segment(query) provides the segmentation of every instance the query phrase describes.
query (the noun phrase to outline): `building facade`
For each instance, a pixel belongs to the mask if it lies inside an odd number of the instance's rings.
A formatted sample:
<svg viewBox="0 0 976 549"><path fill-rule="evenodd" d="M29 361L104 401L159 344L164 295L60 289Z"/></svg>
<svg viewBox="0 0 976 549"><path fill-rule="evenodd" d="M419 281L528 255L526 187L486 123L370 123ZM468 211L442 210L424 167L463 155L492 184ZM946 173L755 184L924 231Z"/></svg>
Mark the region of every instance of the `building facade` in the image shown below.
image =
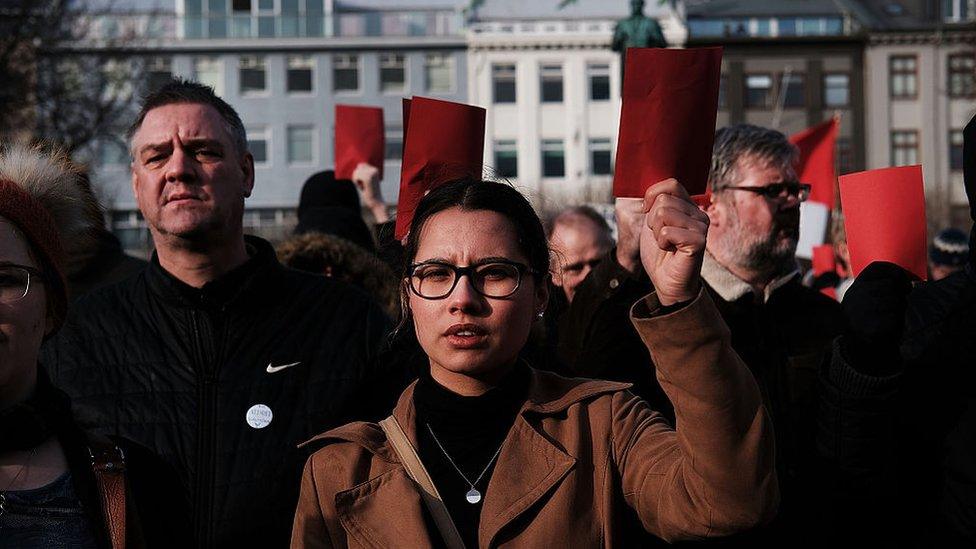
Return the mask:
<svg viewBox="0 0 976 549"><path fill-rule="evenodd" d="M921 164L926 187L927 215L930 235L947 226L968 230L972 223L962 175L962 129L976 113L976 2L969 0L946 0L930 4L906 3L895 13L882 13L887 16L870 35L866 53L867 168Z"/></svg>
<svg viewBox="0 0 976 549"><path fill-rule="evenodd" d="M751 2L703 1L688 3L689 46L723 46L724 50L717 126L747 123L778 129L788 136L837 115L840 119L836 156L838 174L864 169L866 150L864 87L864 27L867 14L855 3L813 0L805 2L760 1Z"/></svg>
<svg viewBox="0 0 976 549"><path fill-rule="evenodd" d="M466 3L458 0L354 0L344 1L298 0L177 0L170 15L174 20L169 35L147 42L137 54L147 58L149 88L175 75L209 84L242 115L256 167L256 183L245 214L246 230L276 239L285 235L295 223L294 213L303 181L313 173L333 167L334 106L338 104L378 105L384 108L387 148L382 191L387 201L395 201L398 193L400 157L402 153L402 97L420 95L462 102L467 100L467 62L462 9ZM97 174L103 199L111 210L113 230L122 237L127 250L147 249L150 240L132 195L126 146L121 127L118 139L99 143Z"/></svg>
<svg viewBox="0 0 976 549"><path fill-rule="evenodd" d="M611 186L620 110L620 55L610 49L615 23L629 15L628 1L582 0L560 9L558 0L543 0L529 3L510 0L487 0L473 15L468 31L468 101L487 109L485 160L491 174L511 180L546 214L570 203L611 203ZM670 45L683 45L686 33L678 10L651 2L644 14L658 20Z"/></svg>

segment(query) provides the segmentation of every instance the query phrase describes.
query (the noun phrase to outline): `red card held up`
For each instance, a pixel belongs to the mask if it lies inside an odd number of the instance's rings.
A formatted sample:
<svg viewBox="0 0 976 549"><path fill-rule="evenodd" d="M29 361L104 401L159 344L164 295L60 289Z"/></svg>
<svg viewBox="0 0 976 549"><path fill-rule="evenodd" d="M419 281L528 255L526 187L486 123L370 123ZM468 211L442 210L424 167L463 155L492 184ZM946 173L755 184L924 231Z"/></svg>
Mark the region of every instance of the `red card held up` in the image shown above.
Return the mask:
<svg viewBox="0 0 976 549"><path fill-rule="evenodd" d="M459 177L469 176L480 178L482 173L485 129L485 109L468 105L420 97L404 102L404 148L395 235L400 240L407 234L417 206L424 194L438 185Z"/></svg>
<svg viewBox="0 0 976 549"><path fill-rule="evenodd" d="M897 264L922 280L926 280L927 272L926 248L927 244L924 187L921 165L879 169L840 176L840 193L852 270L855 277L873 261L885 261Z"/></svg>
<svg viewBox="0 0 976 549"><path fill-rule="evenodd" d="M379 176L383 177L385 138L383 112L382 108L376 107L345 105L335 105L335 137L334 141L335 163L335 179L351 179L356 166L362 162L368 163L379 169Z"/></svg>
<svg viewBox="0 0 976 549"><path fill-rule="evenodd" d="M716 121L722 53L721 47L687 49L631 48L627 50L613 190L614 197L642 198L647 188L663 179L676 178L692 196L705 192L710 168Z"/></svg>

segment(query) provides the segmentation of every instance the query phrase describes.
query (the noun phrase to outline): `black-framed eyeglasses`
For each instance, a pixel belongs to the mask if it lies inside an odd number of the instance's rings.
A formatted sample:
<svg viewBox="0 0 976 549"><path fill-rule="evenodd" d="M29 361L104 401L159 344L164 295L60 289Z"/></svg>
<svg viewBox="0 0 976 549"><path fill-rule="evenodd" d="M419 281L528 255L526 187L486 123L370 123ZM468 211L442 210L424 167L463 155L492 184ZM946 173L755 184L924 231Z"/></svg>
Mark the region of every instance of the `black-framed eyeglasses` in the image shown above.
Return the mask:
<svg viewBox="0 0 976 549"><path fill-rule="evenodd" d="M809 197L811 192L812 186L808 184L796 182L781 182L763 186L725 186L719 190L739 190L751 192L765 197L771 199L789 198L798 199L799 202L805 202Z"/></svg>
<svg viewBox="0 0 976 549"><path fill-rule="evenodd" d="M437 261L428 261L409 265L409 285L412 292L422 298L432 300L443 299L452 293L461 277L467 275L475 291L484 297L500 299L513 295L518 289L524 274L535 274L536 271L521 263L504 260L493 260L482 263L463 267Z"/></svg>
<svg viewBox="0 0 976 549"><path fill-rule="evenodd" d="M45 280L42 272L32 267L6 264L8 265L0 265L0 303L9 304L20 300L26 297L29 292L32 284Z"/></svg>

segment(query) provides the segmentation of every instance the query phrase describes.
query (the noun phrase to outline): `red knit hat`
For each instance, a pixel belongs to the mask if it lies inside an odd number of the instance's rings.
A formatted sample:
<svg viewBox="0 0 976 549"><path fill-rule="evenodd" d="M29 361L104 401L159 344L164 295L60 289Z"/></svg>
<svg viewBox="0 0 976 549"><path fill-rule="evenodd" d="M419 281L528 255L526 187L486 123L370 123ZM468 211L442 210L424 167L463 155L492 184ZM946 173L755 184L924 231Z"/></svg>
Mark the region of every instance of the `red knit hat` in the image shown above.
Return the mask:
<svg viewBox="0 0 976 549"><path fill-rule="evenodd" d="M48 295L56 327L60 327L66 315L68 299L67 287L64 275L64 251L57 226L50 212L43 206L41 202L29 194L21 185L5 179L0 179L0 216L11 222L21 230L26 237L38 259L41 267L46 276Z"/></svg>

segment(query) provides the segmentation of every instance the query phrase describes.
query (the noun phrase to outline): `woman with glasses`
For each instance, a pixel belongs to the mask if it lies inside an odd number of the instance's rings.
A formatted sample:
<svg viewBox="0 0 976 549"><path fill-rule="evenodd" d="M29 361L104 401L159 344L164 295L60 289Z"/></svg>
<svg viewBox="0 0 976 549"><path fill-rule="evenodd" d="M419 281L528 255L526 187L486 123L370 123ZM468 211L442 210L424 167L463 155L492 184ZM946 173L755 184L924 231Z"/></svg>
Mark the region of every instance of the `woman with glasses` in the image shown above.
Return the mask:
<svg viewBox="0 0 976 549"><path fill-rule="evenodd" d="M320 435L307 444L317 449L306 465L292 539L293 548L348 547L583 547L627 545L625 523L634 510L645 530L668 540L728 535L770 518L777 498L771 432L754 379L731 349L727 330L699 281L708 220L674 179L651 186L644 199L646 222L641 239L641 259L657 290L634 305L631 319L657 362L658 376L675 405L677 431L620 383L561 377L535 370L519 357L532 326L545 312L549 251L541 223L526 199L506 184L461 179L432 190L418 205L404 249L409 265L401 287L404 316L400 328L414 333L426 356L427 371L402 394L391 416L379 424L353 423Z"/></svg>
<svg viewBox="0 0 976 549"><path fill-rule="evenodd" d="M78 189L80 174L64 155L18 146L0 150L0 548L36 549L56 547L117 549L127 545L145 546L142 533L151 546L163 547L180 540L181 522L178 507L166 511L165 527L150 521L139 523L133 510L146 504L174 507L164 490L150 491L145 480L151 476L160 483L171 481L165 470L157 467L137 478L129 473L148 468L150 457L144 456L136 448L119 446L109 439L83 432L75 422L67 395L52 386L37 360L42 342L54 334L65 318L68 301L63 269L66 252L77 248L91 229L85 195ZM134 489L146 498L134 500L129 496Z"/></svg>

